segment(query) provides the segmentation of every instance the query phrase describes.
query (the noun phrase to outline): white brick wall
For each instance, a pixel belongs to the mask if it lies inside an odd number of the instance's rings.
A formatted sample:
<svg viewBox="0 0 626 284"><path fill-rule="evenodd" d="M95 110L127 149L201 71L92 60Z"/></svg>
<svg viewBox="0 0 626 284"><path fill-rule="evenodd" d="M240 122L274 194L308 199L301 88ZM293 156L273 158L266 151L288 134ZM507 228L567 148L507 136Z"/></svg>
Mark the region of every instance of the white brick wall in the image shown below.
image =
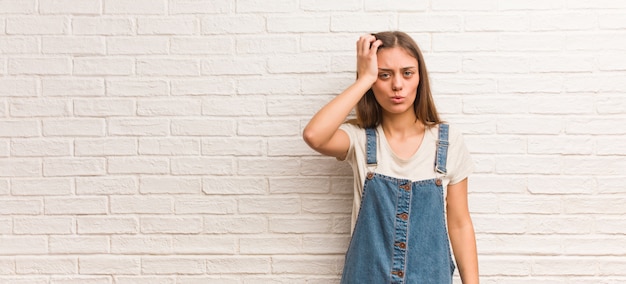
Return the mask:
<svg viewBox="0 0 626 284"><path fill-rule="evenodd" d="M345 0L221 0L0 0L0 283L93 284L185 283L254 284L337 284L349 237L351 190L350 166L315 154L302 142L299 132L316 110L354 80L354 44L359 34L399 28L413 35L425 53L438 106L444 118L462 129L478 170L470 179L470 199L477 235L482 283L625 283L626 279L626 57L626 1L455 0Z"/></svg>

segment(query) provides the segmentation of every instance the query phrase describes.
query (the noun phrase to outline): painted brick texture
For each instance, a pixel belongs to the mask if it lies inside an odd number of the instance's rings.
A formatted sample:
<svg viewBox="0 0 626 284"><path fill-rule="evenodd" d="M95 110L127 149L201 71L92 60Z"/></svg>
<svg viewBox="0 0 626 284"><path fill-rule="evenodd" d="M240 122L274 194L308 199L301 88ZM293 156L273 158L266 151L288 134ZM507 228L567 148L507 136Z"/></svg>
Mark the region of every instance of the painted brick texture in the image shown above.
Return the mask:
<svg viewBox="0 0 626 284"><path fill-rule="evenodd" d="M137 283L316 284L338 283L349 236L352 191L350 166L310 151L299 135L313 113L354 80L355 43L360 34L385 30L404 30L414 37L425 54L436 102L443 117L462 130L477 170L470 180L470 203L476 229L482 283L626 283L626 31L626 1L453 0L353 0L339 1L317 0L83 0L0 0L0 283L87 284Z"/></svg>

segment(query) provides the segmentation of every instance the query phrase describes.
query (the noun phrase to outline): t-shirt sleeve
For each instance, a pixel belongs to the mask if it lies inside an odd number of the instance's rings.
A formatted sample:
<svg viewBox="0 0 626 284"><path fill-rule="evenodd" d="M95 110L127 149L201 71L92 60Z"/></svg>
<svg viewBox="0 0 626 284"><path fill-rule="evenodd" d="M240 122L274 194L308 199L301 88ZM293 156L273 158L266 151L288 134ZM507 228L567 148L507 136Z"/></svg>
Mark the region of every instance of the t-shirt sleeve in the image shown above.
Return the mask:
<svg viewBox="0 0 626 284"><path fill-rule="evenodd" d="M473 161L464 141L462 134L456 128L450 127L449 155L447 160L448 166L448 171L450 180L450 184L456 184L469 176L474 170L474 166Z"/></svg>
<svg viewBox="0 0 626 284"><path fill-rule="evenodd" d="M354 164L353 163L356 159L354 151L355 146L358 127L349 123L345 123L340 126L339 130L344 131L348 136L350 141L350 145L345 159L341 160L338 158L336 159L342 161L346 161L350 164Z"/></svg>

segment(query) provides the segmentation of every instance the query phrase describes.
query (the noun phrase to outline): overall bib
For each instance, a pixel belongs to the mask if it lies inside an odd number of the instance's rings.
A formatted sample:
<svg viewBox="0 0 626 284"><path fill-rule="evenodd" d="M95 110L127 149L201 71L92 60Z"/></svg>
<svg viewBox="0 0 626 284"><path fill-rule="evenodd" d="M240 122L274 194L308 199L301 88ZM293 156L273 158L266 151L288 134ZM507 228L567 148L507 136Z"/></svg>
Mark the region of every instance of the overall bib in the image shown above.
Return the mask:
<svg viewBox="0 0 626 284"><path fill-rule="evenodd" d="M443 189L441 178L417 181L397 178L383 175L370 170L364 183L360 208L346 257L341 284L407 284L422 283L445 284L452 283L452 275L455 269L451 256L450 247L445 218ZM439 139L437 145L435 167L436 176L445 176L448 144L448 125L442 123L439 127ZM377 164L377 134L375 129L366 129L367 163L370 168L375 168Z"/></svg>

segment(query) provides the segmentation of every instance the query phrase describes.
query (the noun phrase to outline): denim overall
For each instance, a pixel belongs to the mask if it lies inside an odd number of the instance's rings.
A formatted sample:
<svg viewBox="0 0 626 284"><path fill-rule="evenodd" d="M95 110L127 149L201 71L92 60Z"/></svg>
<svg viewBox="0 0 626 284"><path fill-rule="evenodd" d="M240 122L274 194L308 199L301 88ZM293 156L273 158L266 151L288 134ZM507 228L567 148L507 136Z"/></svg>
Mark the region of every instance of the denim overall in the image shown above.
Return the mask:
<svg viewBox="0 0 626 284"><path fill-rule="evenodd" d="M444 198L441 178L417 181L413 181L381 175L370 170L364 183L360 209L346 257L341 284L405 284L422 283L445 284L452 283L452 275L456 267L452 261L444 211ZM448 125L442 123L439 127L439 139L437 145L435 166L436 176L445 176L448 144ZM369 168L376 168L377 136L375 129L366 129L367 145L367 163Z"/></svg>

